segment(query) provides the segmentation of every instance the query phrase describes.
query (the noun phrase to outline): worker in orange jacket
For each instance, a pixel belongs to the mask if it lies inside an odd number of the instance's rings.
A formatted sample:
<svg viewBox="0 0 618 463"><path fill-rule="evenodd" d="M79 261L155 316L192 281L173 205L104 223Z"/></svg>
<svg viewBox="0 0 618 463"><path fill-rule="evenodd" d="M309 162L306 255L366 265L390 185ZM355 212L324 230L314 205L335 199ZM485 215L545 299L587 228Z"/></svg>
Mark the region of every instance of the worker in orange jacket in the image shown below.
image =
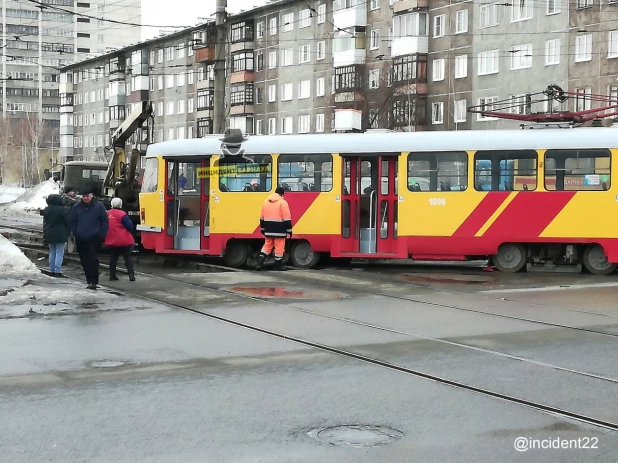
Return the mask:
<svg viewBox="0 0 618 463"><path fill-rule="evenodd" d="M264 201L260 218L261 233L265 236L265 243L261 250L256 268L256 270L261 270L267 256L275 249L275 270L285 270L282 265L285 247L285 241L287 236L292 237L292 224L291 215L288 203L283 197L285 190L281 187L277 187L274 194L272 194Z"/></svg>

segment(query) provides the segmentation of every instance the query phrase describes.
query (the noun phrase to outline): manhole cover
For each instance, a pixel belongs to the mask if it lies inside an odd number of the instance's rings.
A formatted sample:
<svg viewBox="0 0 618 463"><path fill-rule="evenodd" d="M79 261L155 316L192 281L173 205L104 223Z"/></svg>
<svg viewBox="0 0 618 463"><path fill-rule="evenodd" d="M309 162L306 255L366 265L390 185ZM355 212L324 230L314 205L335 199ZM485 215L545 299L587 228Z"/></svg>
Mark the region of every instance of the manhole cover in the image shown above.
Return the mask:
<svg viewBox="0 0 618 463"><path fill-rule="evenodd" d="M345 297L343 294L328 291L308 290L296 289L281 287L232 287L228 289L233 292L241 293L247 295L262 297L273 298L311 299L339 299Z"/></svg>
<svg viewBox="0 0 618 463"><path fill-rule="evenodd" d="M310 432L309 435L321 441L334 445L346 445L356 447L375 447L387 445L396 440L403 438L403 434L399 431L386 427L381 426L359 425L342 425L338 426L318 429Z"/></svg>
<svg viewBox="0 0 618 463"><path fill-rule="evenodd" d="M119 361L109 360L103 360L101 361L97 361L91 362L90 366L94 367L95 368L108 368L119 367L125 365L126 365L130 362Z"/></svg>

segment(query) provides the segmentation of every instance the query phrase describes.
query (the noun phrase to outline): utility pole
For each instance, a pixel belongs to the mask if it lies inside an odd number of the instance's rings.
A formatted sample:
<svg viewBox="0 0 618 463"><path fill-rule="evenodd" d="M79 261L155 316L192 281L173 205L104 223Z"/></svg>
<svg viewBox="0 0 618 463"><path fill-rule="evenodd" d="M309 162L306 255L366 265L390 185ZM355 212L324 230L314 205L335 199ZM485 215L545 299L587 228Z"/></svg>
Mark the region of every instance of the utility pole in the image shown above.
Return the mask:
<svg viewBox="0 0 618 463"><path fill-rule="evenodd" d="M7 79L6 62L7 36L6 11L6 0L3 0L2 13L2 20L3 30L2 37L3 41L2 54L2 64L3 68L2 71L3 93L2 101L3 107L3 117L6 118L7 104L6 91L7 93L6 84Z"/></svg>
<svg viewBox="0 0 618 463"><path fill-rule="evenodd" d="M35 138L35 148L36 172L39 173L39 159L40 139L43 132L43 103L42 105L43 97L43 70L42 61L43 57L42 52L42 23L43 7L41 7L39 12L38 23L38 64L39 82L38 91L39 95L38 119L38 124L35 131L33 131L33 135Z"/></svg>
<svg viewBox="0 0 618 463"><path fill-rule="evenodd" d="M226 77L225 72L226 28L226 12L227 0L217 0L216 7L216 37L215 50L214 79L214 102L213 133L218 134L223 133L225 125L224 113Z"/></svg>

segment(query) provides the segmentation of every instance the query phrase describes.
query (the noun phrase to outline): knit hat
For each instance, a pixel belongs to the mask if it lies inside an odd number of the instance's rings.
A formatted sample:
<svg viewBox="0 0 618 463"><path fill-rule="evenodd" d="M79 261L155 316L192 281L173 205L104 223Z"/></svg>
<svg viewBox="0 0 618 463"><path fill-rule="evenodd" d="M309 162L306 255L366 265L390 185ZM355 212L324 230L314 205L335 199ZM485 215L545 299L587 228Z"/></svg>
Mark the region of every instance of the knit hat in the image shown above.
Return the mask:
<svg viewBox="0 0 618 463"><path fill-rule="evenodd" d="M80 189L80 193L82 196L85 195L94 193L93 189L91 186L87 185L85 186L84 186Z"/></svg>
<svg viewBox="0 0 618 463"><path fill-rule="evenodd" d="M118 209L122 208L122 200L119 198L116 197L111 200L111 207L114 208L118 208Z"/></svg>

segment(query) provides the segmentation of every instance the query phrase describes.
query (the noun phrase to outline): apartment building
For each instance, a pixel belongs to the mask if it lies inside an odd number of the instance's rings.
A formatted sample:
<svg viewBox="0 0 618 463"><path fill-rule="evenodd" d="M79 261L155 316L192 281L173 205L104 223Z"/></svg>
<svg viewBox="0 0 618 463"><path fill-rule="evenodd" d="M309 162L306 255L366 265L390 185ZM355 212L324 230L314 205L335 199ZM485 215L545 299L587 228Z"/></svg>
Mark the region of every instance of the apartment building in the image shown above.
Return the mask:
<svg viewBox="0 0 618 463"><path fill-rule="evenodd" d="M106 147L110 147L110 136L135 109L142 108L142 102L151 101L154 109L154 139L150 138L147 124L132 137L128 144L133 147L157 141L192 138L212 132L212 89L213 84L212 65L214 61L214 26L207 24L148 41L64 67L61 71L61 103L60 152L62 160L81 159L106 159Z"/></svg>
<svg viewBox="0 0 618 463"><path fill-rule="evenodd" d="M328 133L385 129L405 131L517 128L521 122L469 112L469 107L517 114L594 107L597 103L582 99L564 104L545 98L541 92L551 83L587 95L594 93L618 96L618 67L618 2L605 0L577 0L577 4L555 0L518 0L513 3L430 0L278 0L255 9L226 17L226 44L220 58L226 62L225 126L254 134ZM107 123L108 115L118 126L125 102L125 110L141 98L154 101L156 110L156 141L201 136L212 133L214 99L215 25L209 24L117 51L103 57L69 66L63 74L71 83L77 101L73 118L63 117L72 136L64 138L63 153L67 157L99 154L114 125ZM139 95L129 90L135 76L127 74L121 79L125 90L114 88L104 72L111 59L126 60L139 50L149 64L147 89L141 87ZM102 68L97 85L80 77L85 69ZM132 97L107 102L106 88L111 92L125 92ZM88 104L78 99L90 92Z"/></svg>
<svg viewBox="0 0 618 463"><path fill-rule="evenodd" d="M25 123L40 134L39 145L55 153L59 148L60 104L60 68L102 52L109 46L124 47L139 40L141 33L141 26L114 23L112 21L141 23L141 3L134 0L79 2L72 0L41 0L39 4L13 0L3 0L2 5L2 54L3 61L2 98L3 116L11 121L15 133L29 134L28 130L20 130ZM12 140L16 145L32 143L32 140ZM38 125L39 111L42 115L43 126ZM38 98L42 86L42 99ZM39 51L39 38L42 45Z"/></svg>

